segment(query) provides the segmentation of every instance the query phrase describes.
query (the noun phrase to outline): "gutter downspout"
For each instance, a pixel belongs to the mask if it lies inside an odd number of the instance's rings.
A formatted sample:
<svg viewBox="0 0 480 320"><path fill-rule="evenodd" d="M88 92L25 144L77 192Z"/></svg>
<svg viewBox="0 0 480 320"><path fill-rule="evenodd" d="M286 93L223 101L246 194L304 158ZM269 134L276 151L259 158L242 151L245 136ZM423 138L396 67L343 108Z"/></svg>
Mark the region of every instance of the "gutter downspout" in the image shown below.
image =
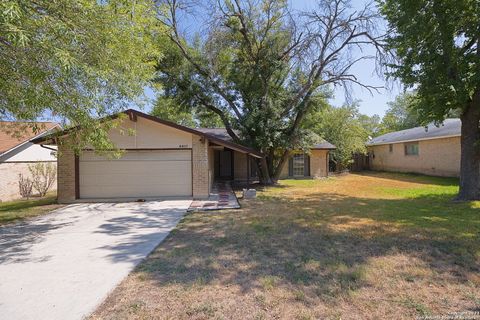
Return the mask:
<svg viewBox="0 0 480 320"><path fill-rule="evenodd" d="M43 145L44 144L40 144L41 147L49 150L57 152L59 150Z"/></svg>

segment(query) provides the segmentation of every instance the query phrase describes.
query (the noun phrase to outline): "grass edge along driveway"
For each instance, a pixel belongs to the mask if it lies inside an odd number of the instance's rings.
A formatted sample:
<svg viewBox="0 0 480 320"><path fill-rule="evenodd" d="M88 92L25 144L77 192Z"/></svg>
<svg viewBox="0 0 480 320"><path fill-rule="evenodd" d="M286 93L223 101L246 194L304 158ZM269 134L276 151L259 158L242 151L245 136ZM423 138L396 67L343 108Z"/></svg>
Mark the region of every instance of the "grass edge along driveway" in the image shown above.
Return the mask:
<svg viewBox="0 0 480 320"><path fill-rule="evenodd" d="M64 205L57 204L56 195L54 194L49 194L45 197L41 198L36 198L34 197L27 200L25 199L2 202L0 202L0 226L33 217L48 213L53 210L61 207Z"/></svg>

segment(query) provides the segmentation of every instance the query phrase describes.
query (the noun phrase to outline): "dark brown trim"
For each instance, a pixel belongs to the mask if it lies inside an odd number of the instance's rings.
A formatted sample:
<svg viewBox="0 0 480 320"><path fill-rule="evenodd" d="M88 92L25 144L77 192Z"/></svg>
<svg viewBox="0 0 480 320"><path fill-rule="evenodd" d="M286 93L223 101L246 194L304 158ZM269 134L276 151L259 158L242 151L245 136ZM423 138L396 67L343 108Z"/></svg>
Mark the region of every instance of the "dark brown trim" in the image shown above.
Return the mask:
<svg viewBox="0 0 480 320"><path fill-rule="evenodd" d="M75 199L80 199L80 189L79 172L79 156L77 155L75 155Z"/></svg>
<svg viewBox="0 0 480 320"><path fill-rule="evenodd" d="M246 157L247 165L247 188L249 187L250 183L250 157L247 153Z"/></svg>
<svg viewBox="0 0 480 320"><path fill-rule="evenodd" d="M127 112L130 121L137 122L137 115L132 112Z"/></svg>
<svg viewBox="0 0 480 320"><path fill-rule="evenodd" d="M191 153L191 162L190 160L191 164L191 194L193 198L194 194L193 193L194 189L193 172L193 149L194 148L190 149ZM209 187L209 195L210 193L210 185ZM207 157L208 159L208 155L207 153Z"/></svg>
<svg viewBox="0 0 480 320"><path fill-rule="evenodd" d="M331 148L310 148L310 150L335 150L338 148L334 147L329 147Z"/></svg>
<svg viewBox="0 0 480 320"><path fill-rule="evenodd" d="M121 112L131 117L141 117L164 125L186 132L196 135L232 149L244 153L246 153L258 158L262 158L263 156L261 153L255 150L241 145L236 143L220 139L206 133L168 121L131 109ZM62 131L57 134L53 135L46 135L46 136L31 140L31 142L37 144L50 140L54 137L61 136L67 134L73 130L81 129L77 126ZM103 121L110 120L118 118L120 113L99 119L99 121Z"/></svg>

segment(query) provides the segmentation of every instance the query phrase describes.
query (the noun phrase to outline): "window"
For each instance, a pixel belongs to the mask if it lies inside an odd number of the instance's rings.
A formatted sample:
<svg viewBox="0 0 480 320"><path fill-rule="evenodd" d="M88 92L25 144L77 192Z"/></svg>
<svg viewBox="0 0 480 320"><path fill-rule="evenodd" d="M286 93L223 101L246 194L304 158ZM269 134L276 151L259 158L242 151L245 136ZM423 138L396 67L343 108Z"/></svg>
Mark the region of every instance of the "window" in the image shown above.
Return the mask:
<svg viewBox="0 0 480 320"><path fill-rule="evenodd" d="M389 147L389 152L392 153L393 151L393 144L390 144Z"/></svg>
<svg viewBox="0 0 480 320"><path fill-rule="evenodd" d="M303 176L305 175L304 164L305 166L304 154L295 154L293 157L293 163L292 170L293 176Z"/></svg>
<svg viewBox="0 0 480 320"><path fill-rule="evenodd" d="M419 147L418 142L414 142L416 143L407 143L404 145L405 149L405 154L406 156L417 155L419 154Z"/></svg>

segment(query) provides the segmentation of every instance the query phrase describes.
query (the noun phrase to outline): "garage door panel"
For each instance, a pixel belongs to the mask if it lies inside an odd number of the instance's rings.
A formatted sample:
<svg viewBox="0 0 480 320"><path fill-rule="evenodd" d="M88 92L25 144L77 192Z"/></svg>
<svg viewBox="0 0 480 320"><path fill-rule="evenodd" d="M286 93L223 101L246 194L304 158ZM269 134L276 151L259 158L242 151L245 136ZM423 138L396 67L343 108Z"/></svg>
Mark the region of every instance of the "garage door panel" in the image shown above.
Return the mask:
<svg viewBox="0 0 480 320"><path fill-rule="evenodd" d="M102 155L98 155L93 152L88 151L83 153L81 157L81 161L85 162L90 161L103 161L107 162L114 161L122 161L149 160L170 161L174 160L179 161L183 160L186 161L191 161L191 150L146 150L138 151L128 150L130 151L125 151L119 159L111 158Z"/></svg>
<svg viewBox="0 0 480 320"><path fill-rule="evenodd" d="M81 156L79 165L80 198L87 198L151 197L174 196L191 196L192 189L191 154L190 150L157 150L155 151L128 151L119 159L112 160L96 155L92 152L86 152Z"/></svg>

